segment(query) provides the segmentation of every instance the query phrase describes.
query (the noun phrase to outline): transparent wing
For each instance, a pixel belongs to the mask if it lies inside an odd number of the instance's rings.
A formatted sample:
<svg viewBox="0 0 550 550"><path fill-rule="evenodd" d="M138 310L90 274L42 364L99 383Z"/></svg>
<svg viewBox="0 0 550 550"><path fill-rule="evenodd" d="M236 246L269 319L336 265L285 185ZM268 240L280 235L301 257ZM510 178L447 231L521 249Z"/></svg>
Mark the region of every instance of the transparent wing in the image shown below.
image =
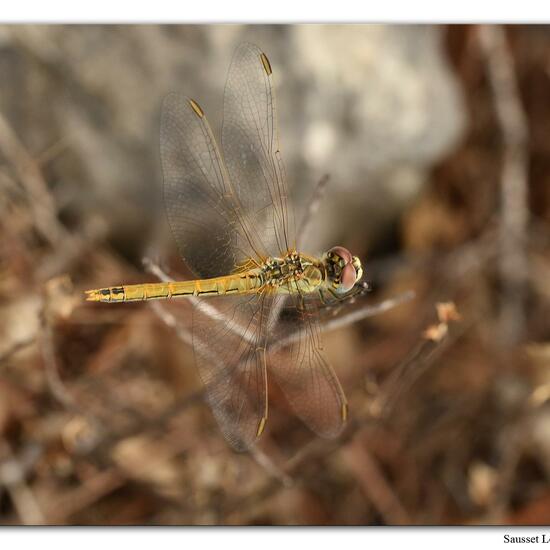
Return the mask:
<svg viewBox="0 0 550 550"><path fill-rule="evenodd" d="M297 336L286 348L277 350L270 356L269 371L284 393L299 418L311 429L319 435L325 437L335 437L341 432L347 419L347 400L336 374L323 353L320 327L315 295L298 295L287 297L282 311L279 325L273 336L275 349L278 341L282 341L290 333Z"/></svg>
<svg viewBox="0 0 550 550"><path fill-rule="evenodd" d="M193 324L193 345L200 376L206 388L207 400L226 439L238 450L245 450L252 445L263 430L267 416L267 397L266 354L268 318L273 296L267 293L249 296L228 296L216 298L214 312L207 316L198 310L194 315Z"/></svg>
<svg viewBox="0 0 550 550"><path fill-rule="evenodd" d="M265 54L255 45L244 43L239 46L234 55L228 74L224 95L224 114L222 130L222 145L227 168L236 193L245 211L250 215L252 224L269 255L278 255L295 247L295 234L293 214L288 207L284 168L279 149L271 66Z"/></svg>
<svg viewBox="0 0 550 550"><path fill-rule="evenodd" d="M202 110L196 102L179 93L172 93L164 99L161 122L161 157L164 179L164 201L169 223L180 252L189 267L198 277L205 278L228 274L240 263L249 258L264 258L266 253L261 246L245 212L242 208L231 184L210 128Z"/></svg>

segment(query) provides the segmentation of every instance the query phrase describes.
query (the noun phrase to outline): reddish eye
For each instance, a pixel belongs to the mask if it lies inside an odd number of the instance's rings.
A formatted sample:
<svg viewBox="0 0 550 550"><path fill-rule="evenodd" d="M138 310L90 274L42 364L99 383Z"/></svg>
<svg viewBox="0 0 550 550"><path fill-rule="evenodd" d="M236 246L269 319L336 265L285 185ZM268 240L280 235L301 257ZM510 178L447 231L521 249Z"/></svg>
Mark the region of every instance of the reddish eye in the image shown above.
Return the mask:
<svg viewBox="0 0 550 550"><path fill-rule="evenodd" d="M329 253L333 253L339 256L344 260L345 264L348 264L352 262L353 258L352 254L345 248L340 246L335 246L328 251Z"/></svg>
<svg viewBox="0 0 550 550"><path fill-rule="evenodd" d="M356 272L354 266L351 264L347 264L343 269L341 273L341 285L342 291L346 292L350 291L353 287L356 281Z"/></svg>

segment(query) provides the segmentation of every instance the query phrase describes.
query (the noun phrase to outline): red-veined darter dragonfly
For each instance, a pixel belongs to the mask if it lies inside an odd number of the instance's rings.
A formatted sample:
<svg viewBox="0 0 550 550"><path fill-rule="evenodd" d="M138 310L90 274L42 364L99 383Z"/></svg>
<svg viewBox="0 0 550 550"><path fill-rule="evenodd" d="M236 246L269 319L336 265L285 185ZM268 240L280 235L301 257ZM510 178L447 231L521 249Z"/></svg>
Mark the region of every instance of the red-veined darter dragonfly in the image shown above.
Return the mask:
<svg viewBox="0 0 550 550"><path fill-rule="evenodd" d="M163 103L161 125L161 157L164 179L164 200L169 223L181 255L198 279L188 281L116 286L86 291L88 300L108 303L186 297L215 298L216 315L207 317L193 315L193 345L199 373L205 385L207 399L226 438L237 449L247 449L262 434L268 417L268 375L280 386L297 415L320 436L333 437L340 433L347 419L347 401L337 377L322 352L318 310L321 305L338 302L352 294L363 274L360 260L343 247L333 247L320 258L297 252L293 213L288 204L284 168L279 150L271 65L266 55L254 45L245 43L238 47L231 63L225 88L222 133L222 155L202 109L196 101L178 93L169 94ZM267 348L276 319L284 313L289 329L299 334L285 350L269 354Z"/></svg>

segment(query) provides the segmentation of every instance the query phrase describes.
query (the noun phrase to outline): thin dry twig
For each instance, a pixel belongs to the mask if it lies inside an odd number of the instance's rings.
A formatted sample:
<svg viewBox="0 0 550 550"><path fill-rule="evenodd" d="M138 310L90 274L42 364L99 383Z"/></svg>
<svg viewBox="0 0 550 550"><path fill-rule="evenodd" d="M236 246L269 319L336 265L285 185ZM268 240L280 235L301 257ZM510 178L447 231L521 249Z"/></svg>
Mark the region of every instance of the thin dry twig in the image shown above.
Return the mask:
<svg viewBox="0 0 550 550"><path fill-rule="evenodd" d="M343 452L350 467L357 479L365 496L370 500L383 519L386 525L412 525L412 520L376 461L367 448L367 444L359 432Z"/></svg>
<svg viewBox="0 0 550 550"><path fill-rule="evenodd" d="M5 486L11 498L21 522L25 525L43 525L47 523L45 515L31 488L27 483L25 478L27 471L31 469L38 457L36 450L32 450L30 457L23 461L16 456L7 440L3 440L2 444L4 451L8 458L0 464L0 483Z"/></svg>
<svg viewBox="0 0 550 550"><path fill-rule="evenodd" d="M500 332L501 343L510 346L522 339L525 326L525 305L528 261L525 247L527 242L526 238L529 220L528 195L528 122L521 102L512 54L508 45L504 27L496 25L480 26L479 33L482 50L486 60L498 120L504 143L504 151L501 181L500 249L499 268L503 291L500 315Z"/></svg>
<svg viewBox="0 0 550 550"><path fill-rule="evenodd" d="M501 524L510 510L511 506L512 493L515 487L516 476L519 463L526 450L528 444L525 440L524 434L529 430L528 423L531 419L523 417L506 428L506 437L502 439L502 460L498 472L498 476L495 490L495 494L489 507L487 516L488 522L495 524Z"/></svg>
<svg viewBox="0 0 550 550"><path fill-rule="evenodd" d="M67 270L70 266L88 252L91 245L103 238L106 232L106 226L97 219L92 219L82 228L81 235L69 232L57 217L57 207L43 175L39 164L27 150L3 115L0 112L0 149L21 186L33 217L32 223L44 239L52 246L54 253L41 265L37 267L36 272L37 278L44 281ZM0 180L0 184L6 187L12 187L11 178L4 173ZM107 252L101 251L102 256L110 257ZM63 245L59 246L62 241Z"/></svg>
<svg viewBox="0 0 550 550"><path fill-rule="evenodd" d="M311 226L311 222L318 210L324 196L329 179L329 175L325 174L318 182L309 201L307 210L306 210L298 228L297 235L298 241L297 245L300 249L308 240L308 234Z"/></svg>
<svg viewBox="0 0 550 550"><path fill-rule="evenodd" d="M28 195L31 209L35 217L35 223L42 236L54 246L65 234L63 228L58 222L54 214L56 208L40 170L34 160L19 140L15 133L2 114L0 114L0 150L13 168L19 180L25 189Z"/></svg>
<svg viewBox="0 0 550 550"><path fill-rule="evenodd" d="M415 292L410 290L374 305L364 304L354 310L326 321L321 326L321 332L327 332L343 328L361 320L386 312L414 298ZM179 337L187 344L192 344L192 337L190 333L177 324L177 320L158 302L151 302L154 312L169 326L176 329ZM169 276L156 264L149 258L144 258L143 262L148 271L163 281L172 281L173 279ZM285 338L271 343L270 350L275 351L296 341L300 337L301 331L296 331ZM192 302L194 306L199 307L201 312L210 317L219 318L218 310L208 304L204 304L205 300L197 298ZM233 330L235 322L227 327Z"/></svg>
<svg viewBox="0 0 550 550"><path fill-rule="evenodd" d="M77 488L72 490L62 497L58 498L50 507L52 511L48 516L48 524L53 525L66 523L71 516L88 507L125 484L127 479L118 468L112 467L95 475L87 480Z"/></svg>
<svg viewBox="0 0 550 550"><path fill-rule="evenodd" d="M41 329L39 333L39 342L47 384L52 394L66 409L75 413L83 413L74 398L67 389L60 376L54 340L53 322L61 318L67 318L72 312L76 302L72 292L72 285L69 277L59 277L49 281L45 286L43 294L43 302L40 314Z"/></svg>
<svg viewBox="0 0 550 550"><path fill-rule="evenodd" d="M36 163L41 167L46 165L54 159L56 158L68 149L69 149L71 141L74 137L70 135L66 135L58 139L38 155L37 154Z"/></svg>
<svg viewBox="0 0 550 550"><path fill-rule="evenodd" d="M219 321L226 320L228 329L249 342L253 343L253 335L233 319L229 323L229 318L225 316L222 312L210 304L206 300L191 296L186 299L193 307L208 317L213 318ZM145 257L142 261L146 269L160 280L164 282L171 282L175 280L164 272L159 265L155 263L149 258ZM158 314L163 307L159 304L153 310ZM188 343L187 336L183 339Z"/></svg>
<svg viewBox="0 0 550 550"><path fill-rule="evenodd" d="M445 319L441 306L445 306L448 304L437 304L437 308L439 324L429 326L424 332L423 338L402 362L394 368L392 374L384 383L371 407L372 413L381 418L389 418L404 395L434 363L435 359L443 353L451 343L461 336L471 325L463 324L449 339L449 324L461 318L452 305L454 314Z"/></svg>
<svg viewBox="0 0 550 550"><path fill-rule="evenodd" d="M363 304L353 311L348 312L323 323L322 328L322 332L327 332L345 327L364 319L384 313L415 298L415 291L409 290L392 297L373 305L367 304Z"/></svg>
<svg viewBox="0 0 550 550"><path fill-rule="evenodd" d="M320 456L325 456L338 451L348 452L348 447L353 441L357 433L371 423L378 423L393 411L392 407L403 394L404 385L400 383L400 392L394 396L397 381L405 373L411 374L407 388L432 364L435 357L446 348L441 344L450 341L446 333L444 338L436 341L425 338L394 371L395 375L380 390L381 395L378 405L370 408L364 413L355 417L344 432L337 438L329 441L318 438L312 440L309 444L304 446L279 469L293 478L303 464L313 461ZM408 514L397 499L392 496L392 492L381 473L371 459L368 476L369 482L376 476L378 485L373 493L367 493L380 512L384 514L388 522L396 524L411 524ZM226 516L226 520L238 515L246 514L248 510L253 510L262 502L276 494L282 487L280 480L271 479L262 486L235 502ZM451 321L457 318L445 318L446 308L438 307L439 322ZM366 478L362 478L362 484L366 483Z"/></svg>
<svg viewBox="0 0 550 550"><path fill-rule="evenodd" d="M362 304L353 311L348 312L336 317L322 323L320 328L322 333L344 328L364 319L386 312L414 298L415 292L408 290L394 297L373 305L367 304ZM270 350L276 351L298 340L301 336L301 331L295 331L287 336L272 343Z"/></svg>
<svg viewBox="0 0 550 550"><path fill-rule="evenodd" d="M53 341L53 332L49 323L45 319L43 314L42 319L41 342L41 347L44 369L46 376L46 380L52 394L65 408L71 411L76 412L78 408L75 401L66 388L59 375L56 356Z"/></svg>
<svg viewBox="0 0 550 550"><path fill-rule="evenodd" d="M15 354L19 351L33 344L35 340L34 335L33 337L14 343L11 347L3 352L0 356L0 364L8 360Z"/></svg>
<svg viewBox="0 0 550 550"><path fill-rule="evenodd" d="M291 476L276 465L271 458L257 447L252 447L250 453L255 462L256 462L273 477L277 479L286 487L292 486L293 480Z"/></svg>

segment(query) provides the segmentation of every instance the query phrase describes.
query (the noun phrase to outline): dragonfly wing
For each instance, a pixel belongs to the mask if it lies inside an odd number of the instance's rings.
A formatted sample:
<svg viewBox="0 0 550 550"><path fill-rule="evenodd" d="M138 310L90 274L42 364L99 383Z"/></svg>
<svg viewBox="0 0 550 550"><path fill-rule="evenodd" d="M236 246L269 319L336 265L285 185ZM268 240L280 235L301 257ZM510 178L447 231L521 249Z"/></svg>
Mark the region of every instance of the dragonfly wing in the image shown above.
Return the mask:
<svg viewBox="0 0 550 550"><path fill-rule="evenodd" d="M347 419L347 401L337 376L326 358L322 346L319 318L315 297L308 295L293 295L287 298L281 314L281 319L278 329L274 334L274 344L291 333L297 336L286 348L277 350L270 355L269 371L284 393L299 418L318 435L329 438L337 436L342 430Z"/></svg>
<svg viewBox="0 0 550 550"><path fill-rule="evenodd" d="M247 259L265 255L265 251L260 250L255 239L255 234L246 218L246 214L240 206L205 115L196 102L179 93L172 93L165 98L162 109L161 128L161 157L164 179L164 201L169 223L181 254L188 265L198 277L205 278L227 274L234 270L236 265Z"/></svg>
<svg viewBox="0 0 550 550"><path fill-rule="evenodd" d="M200 376L206 388L207 400L224 435L236 450L245 450L251 446L263 430L267 417L266 341L267 335L267 321L272 300L272 296L266 293L256 295L219 297L215 302L216 310L206 316L198 310L194 312L193 327L193 345Z"/></svg>
<svg viewBox="0 0 550 550"><path fill-rule="evenodd" d="M222 130L222 144L227 167L235 191L245 211L250 215L257 233L269 255L278 255L295 247L294 223L293 214L287 204L287 189L284 170L278 143L277 124L271 67L267 58L256 45L245 43L239 46L234 55L228 74L224 95L224 114Z"/></svg>

